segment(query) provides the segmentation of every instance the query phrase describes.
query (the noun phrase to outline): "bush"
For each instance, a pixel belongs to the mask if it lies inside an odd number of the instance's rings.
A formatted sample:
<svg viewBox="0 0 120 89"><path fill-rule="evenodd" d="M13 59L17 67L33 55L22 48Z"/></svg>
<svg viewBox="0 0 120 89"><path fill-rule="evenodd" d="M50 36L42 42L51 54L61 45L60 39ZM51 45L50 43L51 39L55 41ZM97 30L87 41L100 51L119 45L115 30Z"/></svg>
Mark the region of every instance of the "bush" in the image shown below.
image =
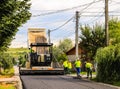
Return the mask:
<svg viewBox="0 0 120 89"><path fill-rule="evenodd" d="M4 53L0 52L0 67L5 68L3 69L8 69L13 67L13 63L12 59L13 59L8 53Z"/></svg>
<svg viewBox="0 0 120 89"><path fill-rule="evenodd" d="M0 75L4 75L13 76L14 74L14 68L9 68L11 69L6 69L0 73L2 74Z"/></svg>
<svg viewBox="0 0 120 89"><path fill-rule="evenodd" d="M19 65L22 65L20 66L25 67L26 60L25 57L21 56L20 55L18 59L19 61Z"/></svg>
<svg viewBox="0 0 120 89"><path fill-rule="evenodd" d="M115 46L111 46L103 48L98 49L97 53L96 54L95 59L97 63L97 78L96 76L97 81L109 83L113 83L113 81L120 81L120 44L119 44Z"/></svg>

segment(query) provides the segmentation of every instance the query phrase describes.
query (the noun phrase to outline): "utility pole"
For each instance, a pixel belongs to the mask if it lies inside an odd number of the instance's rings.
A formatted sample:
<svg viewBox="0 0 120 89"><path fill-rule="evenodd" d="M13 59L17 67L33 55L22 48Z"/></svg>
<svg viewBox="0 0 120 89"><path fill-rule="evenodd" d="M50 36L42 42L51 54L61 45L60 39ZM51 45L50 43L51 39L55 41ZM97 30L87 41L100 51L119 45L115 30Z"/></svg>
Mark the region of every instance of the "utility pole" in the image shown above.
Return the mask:
<svg viewBox="0 0 120 89"><path fill-rule="evenodd" d="M48 28L48 43L50 43L51 42L50 37L50 30Z"/></svg>
<svg viewBox="0 0 120 89"><path fill-rule="evenodd" d="M76 11L76 26L75 37L75 41L76 53L76 58L78 58L78 27L79 17L79 13L80 12Z"/></svg>
<svg viewBox="0 0 120 89"><path fill-rule="evenodd" d="M109 39L108 26L108 0L105 0L105 39L106 41L105 42L107 47L109 44Z"/></svg>

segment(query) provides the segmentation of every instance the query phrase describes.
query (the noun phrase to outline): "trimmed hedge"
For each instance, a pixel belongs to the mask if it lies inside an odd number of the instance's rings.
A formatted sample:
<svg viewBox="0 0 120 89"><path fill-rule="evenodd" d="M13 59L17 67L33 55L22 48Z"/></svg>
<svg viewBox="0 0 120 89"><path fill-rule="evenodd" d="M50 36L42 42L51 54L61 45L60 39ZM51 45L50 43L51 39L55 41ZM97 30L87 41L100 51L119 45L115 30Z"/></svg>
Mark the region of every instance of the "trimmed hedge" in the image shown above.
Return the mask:
<svg viewBox="0 0 120 89"><path fill-rule="evenodd" d="M119 44L115 46L111 46L103 48L98 49L96 54L95 59L97 63L97 75L96 77L97 81L101 82L112 83L115 81L120 81L120 44Z"/></svg>

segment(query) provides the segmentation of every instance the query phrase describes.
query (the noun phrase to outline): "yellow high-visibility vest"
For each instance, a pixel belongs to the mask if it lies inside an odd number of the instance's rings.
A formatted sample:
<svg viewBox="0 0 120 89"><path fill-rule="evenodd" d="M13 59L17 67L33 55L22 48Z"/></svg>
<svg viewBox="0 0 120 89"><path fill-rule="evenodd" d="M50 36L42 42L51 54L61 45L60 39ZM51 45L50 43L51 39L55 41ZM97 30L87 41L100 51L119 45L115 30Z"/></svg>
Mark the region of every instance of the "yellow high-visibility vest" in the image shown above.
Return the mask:
<svg viewBox="0 0 120 89"><path fill-rule="evenodd" d="M87 68L92 68L92 64L88 62L87 62L85 66Z"/></svg>
<svg viewBox="0 0 120 89"><path fill-rule="evenodd" d="M68 68L71 69L72 67L72 63L70 62L68 62Z"/></svg>
<svg viewBox="0 0 120 89"><path fill-rule="evenodd" d="M64 67L68 67L68 61L64 61L63 64Z"/></svg>
<svg viewBox="0 0 120 89"><path fill-rule="evenodd" d="M78 60L75 62L75 67L79 68L80 66L81 68L81 62L82 61Z"/></svg>

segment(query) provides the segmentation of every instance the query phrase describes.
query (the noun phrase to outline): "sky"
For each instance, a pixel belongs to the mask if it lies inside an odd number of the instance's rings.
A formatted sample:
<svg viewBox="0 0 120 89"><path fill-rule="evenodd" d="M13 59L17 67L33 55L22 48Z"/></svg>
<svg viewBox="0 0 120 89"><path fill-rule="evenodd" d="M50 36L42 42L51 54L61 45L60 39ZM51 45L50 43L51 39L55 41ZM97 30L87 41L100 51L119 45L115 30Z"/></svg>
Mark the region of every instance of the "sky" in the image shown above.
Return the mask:
<svg viewBox="0 0 120 89"><path fill-rule="evenodd" d="M47 35L48 29L51 30L50 36L51 40L52 43L55 44L59 43L59 41L64 39L67 38L71 39L74 43L75 39L75 12L78 11L79 13L79 26L83 26L87 24L88 25L92 26L96 23L100 23L100 24L104 23L104 1L106 0L32 0L30 1L31 5L30 11L32 14L31 18L24 24L20 27L19 26L19 30L16 35L14 40L12 42L10 47L15 47L13 48L20 47L28 47L27 36L27 32L28 28L45 28L46 30L46 37ZM120 17L120 10L119 12L120 4L120 0L109 0L109 16L112 17ZM79 33L80 35L80 30Z"/></svg>

